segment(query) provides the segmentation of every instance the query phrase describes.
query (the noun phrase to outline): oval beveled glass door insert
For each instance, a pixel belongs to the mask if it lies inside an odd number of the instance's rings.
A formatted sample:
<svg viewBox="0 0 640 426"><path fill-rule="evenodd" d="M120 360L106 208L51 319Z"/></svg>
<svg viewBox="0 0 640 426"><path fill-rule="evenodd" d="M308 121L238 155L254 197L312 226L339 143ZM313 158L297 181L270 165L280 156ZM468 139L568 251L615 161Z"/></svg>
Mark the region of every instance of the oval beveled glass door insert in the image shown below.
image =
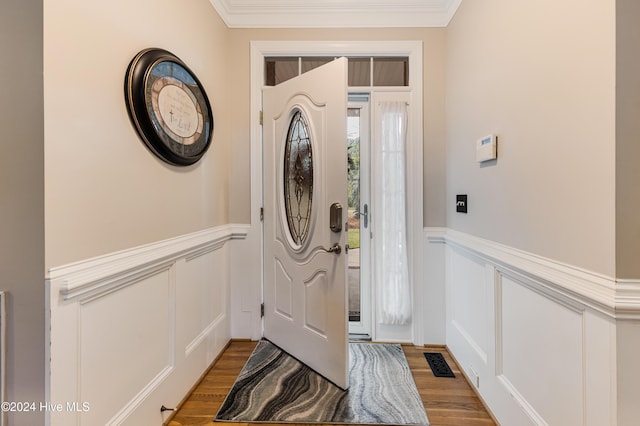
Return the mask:
<svg viewBox="0 0 640 426"><path fill-rule="evenodd" d="M298 110L292 117L287 135L284 156L284 196L285 210L290 236L296 245L301 246L308 237L311 215L313 192L313 168L312 147L307 123L302 112Z"/></svg>

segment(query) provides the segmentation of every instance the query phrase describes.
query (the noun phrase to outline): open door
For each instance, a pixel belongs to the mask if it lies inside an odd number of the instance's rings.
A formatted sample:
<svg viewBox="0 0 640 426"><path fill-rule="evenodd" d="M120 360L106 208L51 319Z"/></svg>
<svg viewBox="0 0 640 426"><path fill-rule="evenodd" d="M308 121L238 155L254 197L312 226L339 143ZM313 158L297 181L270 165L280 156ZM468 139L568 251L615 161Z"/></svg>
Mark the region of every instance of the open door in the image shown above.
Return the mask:
<svg viewBox="0 0 640 426"><path fill-rule="evenodd" d="M346 143L347 91L347 58L341 58L278 85L263 90L264 192L264 336L271 341L343 389L348 388L348 315L346 281L347 266L346 261L347 162Z"/></svg>

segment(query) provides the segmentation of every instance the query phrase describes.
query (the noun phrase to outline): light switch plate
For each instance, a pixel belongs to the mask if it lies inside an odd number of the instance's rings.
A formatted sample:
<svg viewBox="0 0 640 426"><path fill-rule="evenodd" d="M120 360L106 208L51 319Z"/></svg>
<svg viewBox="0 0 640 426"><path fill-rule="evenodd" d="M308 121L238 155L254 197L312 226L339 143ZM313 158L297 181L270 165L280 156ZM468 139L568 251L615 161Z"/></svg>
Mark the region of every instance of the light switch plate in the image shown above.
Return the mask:
<svg viewBox="0 0 640 426"><path fill-rule="evenodd" d="M468 208L467 201L467 195L465 194L460 194L456 195L456 212L463 213L467 213L467 206Z"/></svg>

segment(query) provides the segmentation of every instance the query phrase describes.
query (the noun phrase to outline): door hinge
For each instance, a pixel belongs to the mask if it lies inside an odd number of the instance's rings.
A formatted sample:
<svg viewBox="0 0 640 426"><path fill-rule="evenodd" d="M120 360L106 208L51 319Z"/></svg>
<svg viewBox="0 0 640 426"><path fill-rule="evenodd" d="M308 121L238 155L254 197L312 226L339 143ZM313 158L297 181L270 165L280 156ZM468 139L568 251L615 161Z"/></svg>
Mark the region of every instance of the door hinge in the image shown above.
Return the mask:
<svg viewBox="0 0 640 426"><path fill-rule="evenodd" d="M262 125L263 125L263 111L260 111L259 114L259 124Z"/></svg>
<svg viewBox="0 0 640 426"><path fill-rule="evenodd" d="M264 303L262 303L260 308L261 318L265 317L264 316L265 310Z"/></svg>
<svg viewBox="0 0 640 426"><path fill-rule="evenodd" d="M263 221L264 219L264 209L262 206L260 209L260 221Z"/></svg>

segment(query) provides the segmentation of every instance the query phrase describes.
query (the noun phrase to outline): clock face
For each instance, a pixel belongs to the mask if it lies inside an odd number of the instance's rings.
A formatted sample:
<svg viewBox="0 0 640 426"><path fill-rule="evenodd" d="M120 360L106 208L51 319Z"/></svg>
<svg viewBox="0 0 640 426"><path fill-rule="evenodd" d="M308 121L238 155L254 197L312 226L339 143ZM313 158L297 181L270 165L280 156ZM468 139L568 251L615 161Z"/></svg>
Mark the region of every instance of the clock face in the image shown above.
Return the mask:
<svg viewBox="0 0 640 426"><path fill-rule="evenodd" d="M193 73L178 58L166 51L158 49L148 49L139 53L130 64L125 83L125 95L131 119L143 141L153 152L166 162L176 165L190 165L199 160L209 147L213 131L213 119L209 102L203 88Z"/></svg>

